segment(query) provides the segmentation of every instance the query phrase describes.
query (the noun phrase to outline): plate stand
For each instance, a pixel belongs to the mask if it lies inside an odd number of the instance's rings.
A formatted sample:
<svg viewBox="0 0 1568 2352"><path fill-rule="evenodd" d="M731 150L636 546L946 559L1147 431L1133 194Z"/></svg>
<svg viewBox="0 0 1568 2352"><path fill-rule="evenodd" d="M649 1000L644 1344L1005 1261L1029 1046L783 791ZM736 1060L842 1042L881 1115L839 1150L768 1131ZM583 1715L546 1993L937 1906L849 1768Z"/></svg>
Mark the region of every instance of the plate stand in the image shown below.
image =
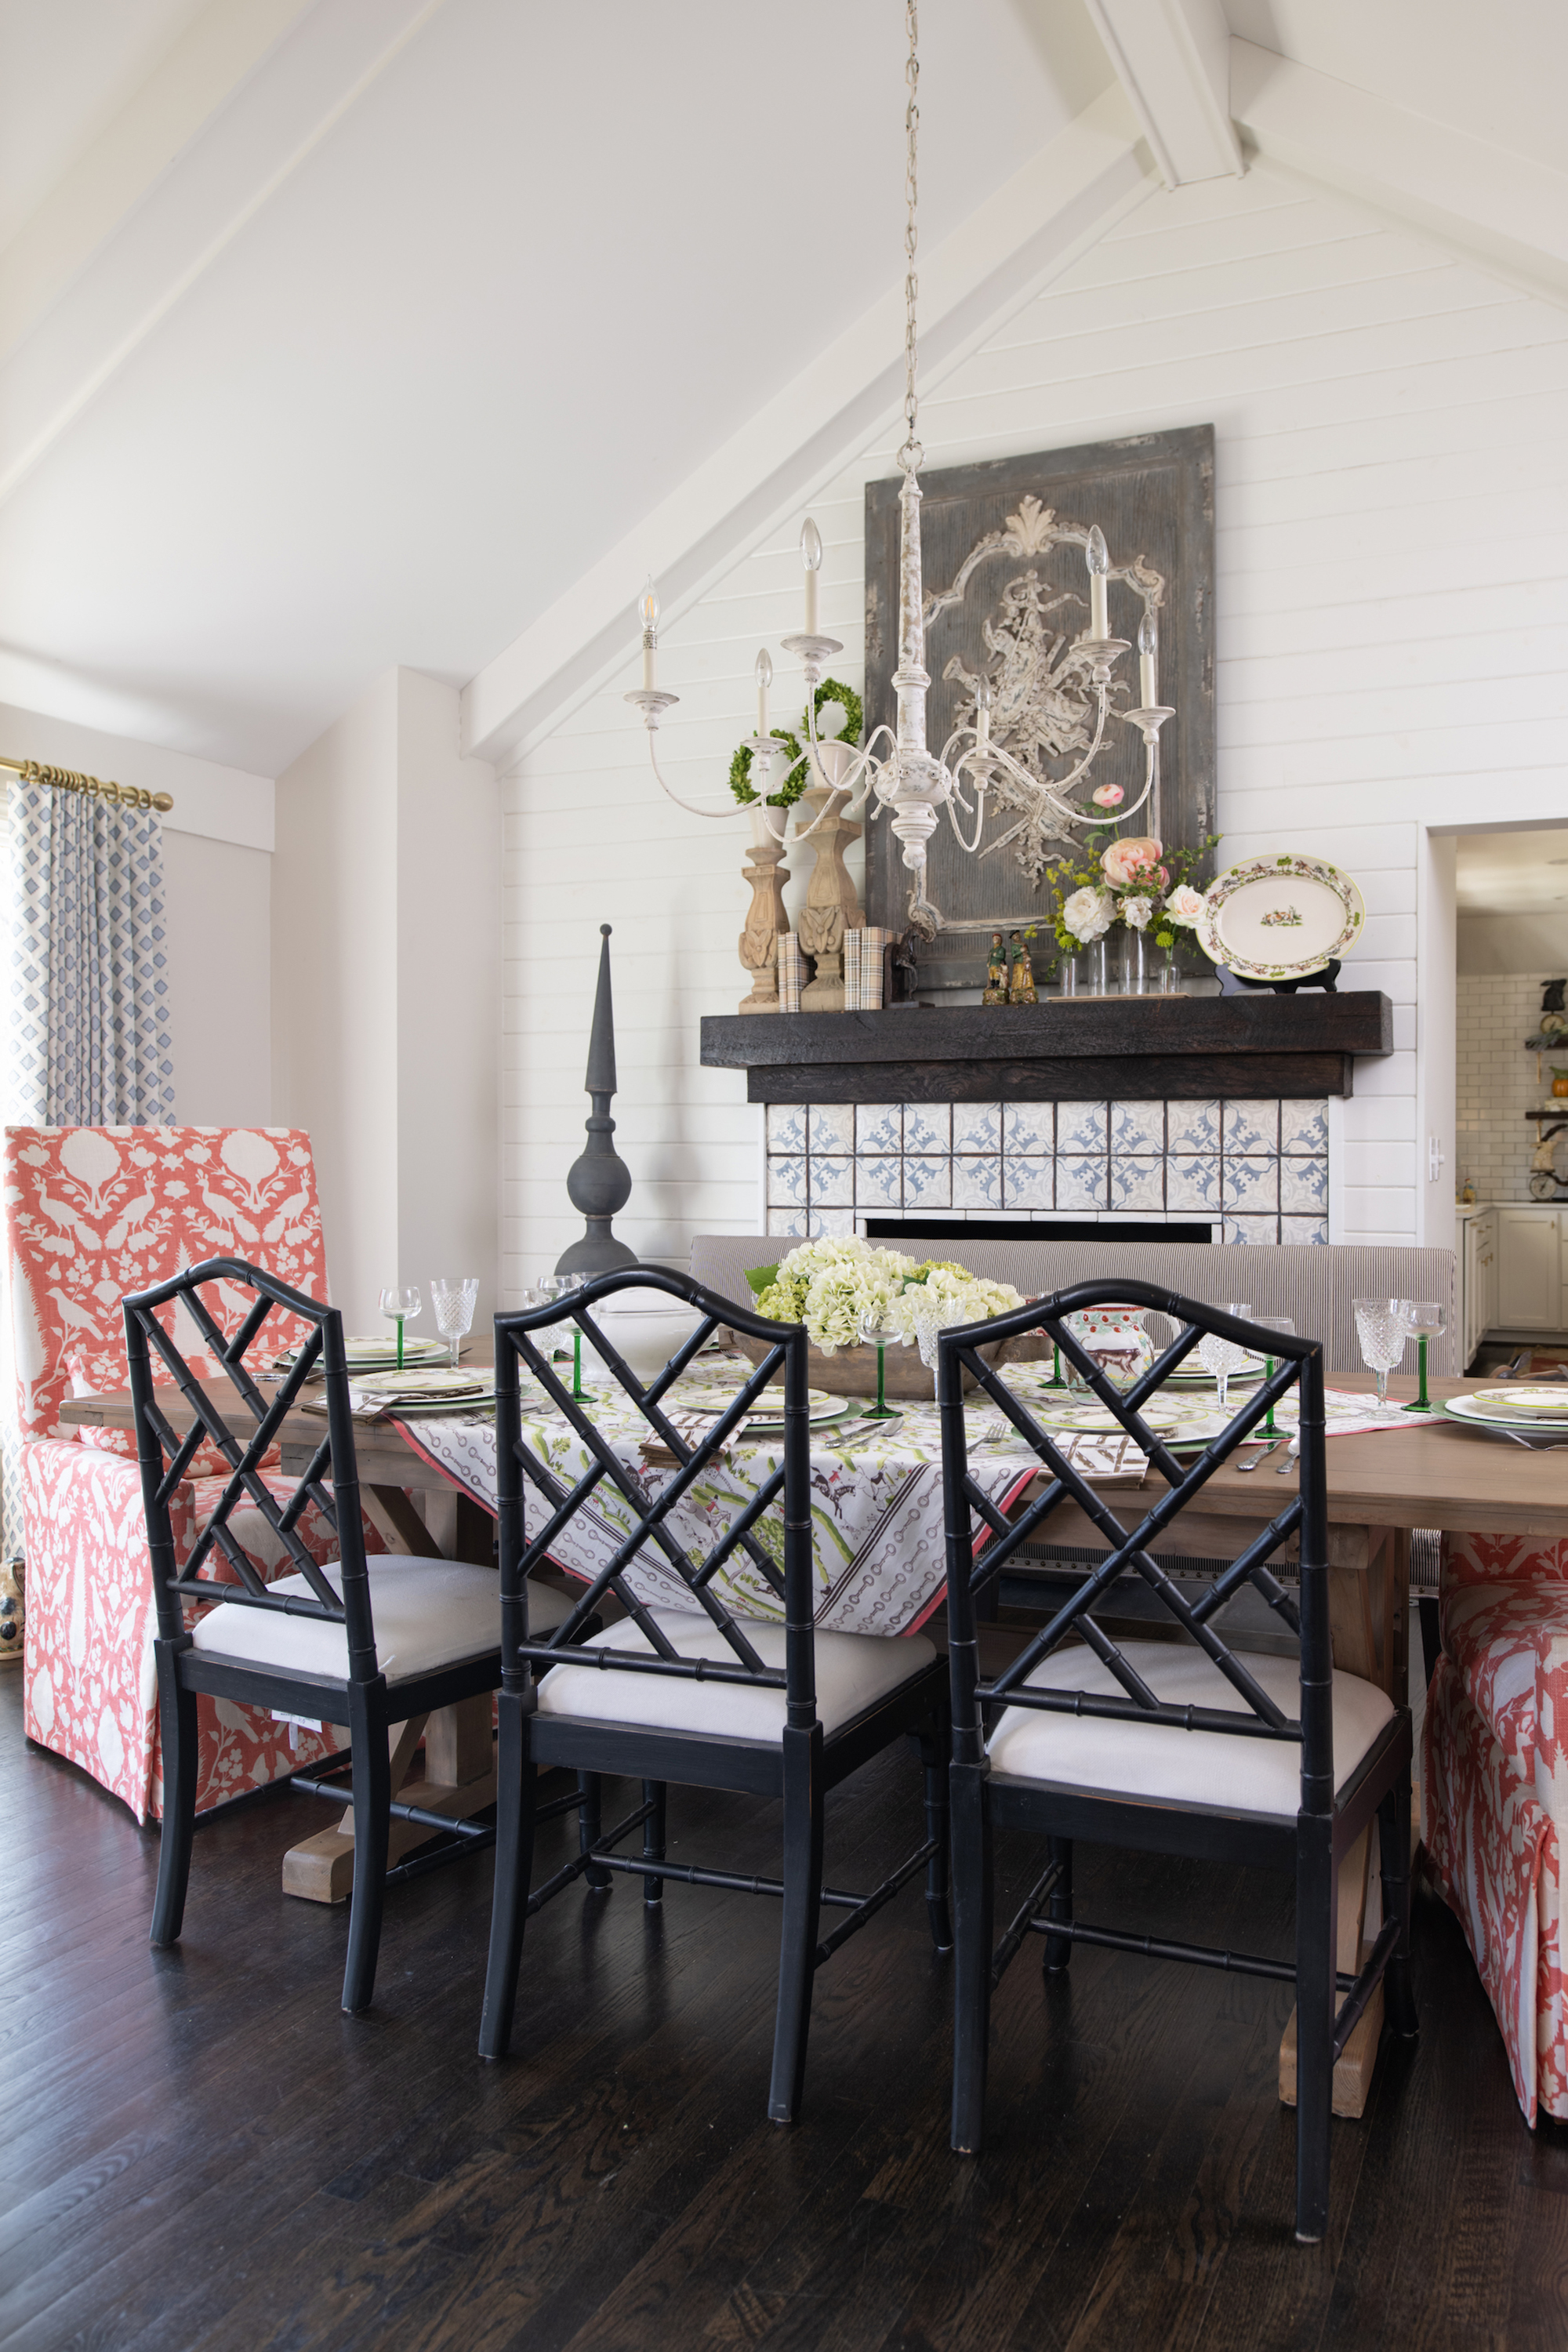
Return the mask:
<svg viewBox="0 0 1568 2352"><path fill-rule="evenodd" d="M1285 981L1268 982L1242 978L1222 963L1215 965L1221 996L1233 996L1258 991L1293 994L1302 988L1321 990L1326 992L1337 992L1337 979L1342 968L1340 959L1331 958L1320 971Z"/></svg>

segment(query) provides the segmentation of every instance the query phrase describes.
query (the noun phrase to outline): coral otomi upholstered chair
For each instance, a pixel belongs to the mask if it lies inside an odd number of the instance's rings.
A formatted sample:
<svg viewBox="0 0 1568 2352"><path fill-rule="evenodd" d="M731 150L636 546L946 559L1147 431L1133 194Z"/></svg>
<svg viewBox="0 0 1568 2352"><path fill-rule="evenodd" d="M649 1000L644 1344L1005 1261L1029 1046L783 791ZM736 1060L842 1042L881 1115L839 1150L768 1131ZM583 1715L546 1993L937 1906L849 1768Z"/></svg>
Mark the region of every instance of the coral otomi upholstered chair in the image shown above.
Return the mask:
<svg viewBox="0 0 1568 2352"><path fill-rule="evenodd" d="M1568 1538L1455 1532L1443 1537L1440 1614L1443 1646L1432 1676L1423 1727L1424 1839L1430 1870L1458 1918L1499 2021L1520 2105L1531 2126L1542 2109L1559 2121L1568 2120L1568 1964L1562 1934L1563 1854L1568 1843Z"/></svg>
<svg viewBox="0 0 1568 2352"><path fill-rule="evenodd" d="M162 1811L152 1577L136 1447L130 1434L62 1424L59 1411L66 1397L123 1390L129 1379L121 1300L218 1253L247 1256L298 1290L327 1296L324 1243L310 1137L287 1129L12 1127L5 1130L3 1155L26 1556L26 1733L76 1764L127 1802L139 1822ZM274 1721L270 1715L204 1695L200 1702L196 1810L205 1811L337 1749L339 1739ZM184 1558L222 1491L221 1462L205 1448L172 1508L175 1541ZM293 1569L258 1509L236 1512L233 1531L267 1578ZM311 1554L336 1556L332 1532L311 1512L299 1530ZM183 1350L200 1372L217 1369L194 1325L175 1331ZM247 1303L237 1296L218 1305L226 1337L238 1328ZM304 1334L280 1329L279 1347Z"/></svg>

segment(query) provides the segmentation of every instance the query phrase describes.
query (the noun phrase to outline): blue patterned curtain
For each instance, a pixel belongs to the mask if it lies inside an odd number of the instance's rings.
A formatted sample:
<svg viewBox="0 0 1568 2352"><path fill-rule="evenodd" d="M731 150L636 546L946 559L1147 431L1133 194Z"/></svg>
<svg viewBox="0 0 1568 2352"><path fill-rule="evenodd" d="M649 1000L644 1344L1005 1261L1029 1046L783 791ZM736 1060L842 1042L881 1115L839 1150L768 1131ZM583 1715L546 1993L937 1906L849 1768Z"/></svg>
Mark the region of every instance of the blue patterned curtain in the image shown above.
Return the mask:
<svg viewBox="0 0 1568 2352"><path fill-rule="evenodd" d="M13 1123L48 1126L172 1124L174 1117L161 824L157 814L27 780L10 791L9 894L10 909L9 1118Z"/></svg>

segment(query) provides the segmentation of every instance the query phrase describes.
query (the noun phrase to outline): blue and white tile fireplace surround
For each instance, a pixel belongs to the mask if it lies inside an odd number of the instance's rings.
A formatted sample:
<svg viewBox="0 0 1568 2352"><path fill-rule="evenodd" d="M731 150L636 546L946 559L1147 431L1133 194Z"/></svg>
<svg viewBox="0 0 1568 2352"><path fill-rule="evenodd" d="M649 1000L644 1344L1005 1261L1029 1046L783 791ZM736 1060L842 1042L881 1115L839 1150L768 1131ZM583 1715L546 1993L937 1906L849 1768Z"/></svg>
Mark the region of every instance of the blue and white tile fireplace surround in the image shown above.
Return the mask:
<svg viewBox="0 0 1568 2352"><path fill-rule="evenodd" d="M789 1237L945 1229L1179 1224L1215 1241L1289 1245L1329 1241L1331 1099L1352 1093L1356 1061L1393 1053L1393 1008L1382 992L1314 990L991 1008L928 1006L820 1015L705 1015L700 1028L703 1064L745 1071L750 1099L758 1106L767 1231Z"/></svg>
<svg viewBox="0 0 1568 2352"><path fill-rule="evenodd" d="M765 1200L769 1234L803 1236L864 1232L868 1219L1025 1220L1047 1226L1068 1220L1209 1223L1215 1240L1236 1243L1321 1244L1328 1239L1328 1100L1309 1098L996 1102L769 1103L765 1107Z"/></svg>

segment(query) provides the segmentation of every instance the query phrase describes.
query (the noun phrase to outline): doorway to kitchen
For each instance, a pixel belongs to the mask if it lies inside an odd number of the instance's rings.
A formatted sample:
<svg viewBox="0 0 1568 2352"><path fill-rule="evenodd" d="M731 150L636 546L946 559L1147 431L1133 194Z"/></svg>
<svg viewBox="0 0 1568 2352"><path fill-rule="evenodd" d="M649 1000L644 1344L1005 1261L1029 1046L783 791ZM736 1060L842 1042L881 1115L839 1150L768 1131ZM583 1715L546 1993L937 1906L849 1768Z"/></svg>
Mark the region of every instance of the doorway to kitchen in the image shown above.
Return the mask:
<svg viewBox="0 0 1568 2352"><path fill-rule="evenodd" d="M1521 1373L1549 1374L1559 1364L1568 1366L1568 825L1464 835L1456 843L1455 1185L1460 1361L1479 1372L1514 1363Z"/></svg>

